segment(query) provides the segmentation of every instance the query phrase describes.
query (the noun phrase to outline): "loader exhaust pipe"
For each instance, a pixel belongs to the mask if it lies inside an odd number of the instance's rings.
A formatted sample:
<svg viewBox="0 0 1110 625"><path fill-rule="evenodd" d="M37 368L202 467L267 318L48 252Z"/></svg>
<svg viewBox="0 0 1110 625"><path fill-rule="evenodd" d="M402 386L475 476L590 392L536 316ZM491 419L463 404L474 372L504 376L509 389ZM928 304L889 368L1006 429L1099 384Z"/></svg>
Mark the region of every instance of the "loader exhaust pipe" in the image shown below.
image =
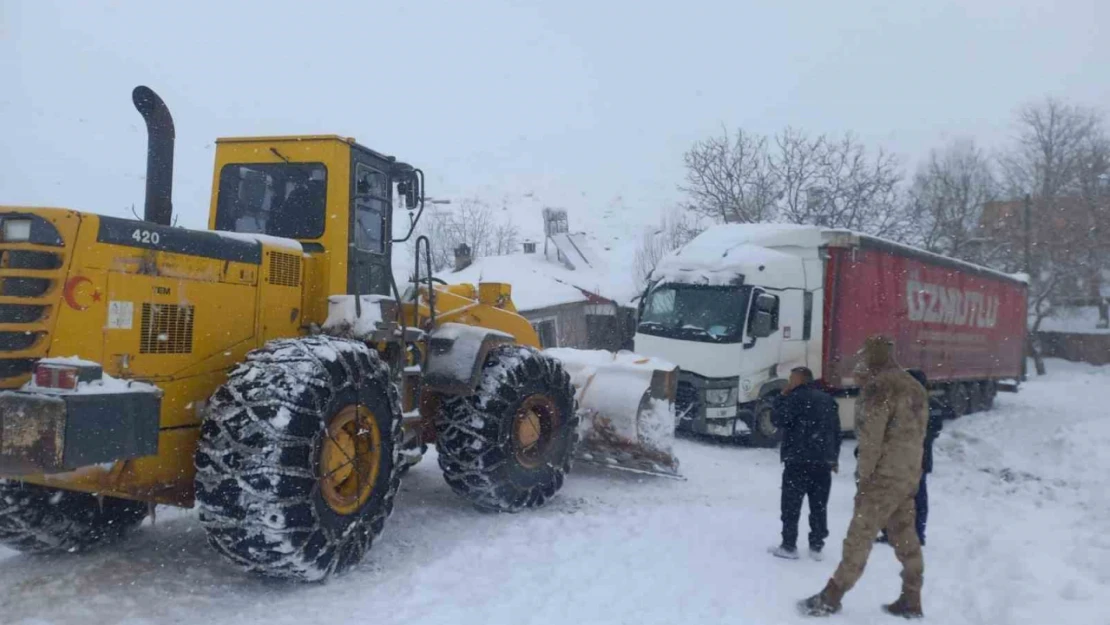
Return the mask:
<svg viewBox="0 0 1110 625"><path fill-rule="evenodd" d="M145 86L138 86L133 91L132 97L134 105L146 122L148 138L144 220L152 223L169 226L172 220L172 186L175 131L172 117L163 100L152 90Z"/></svg>

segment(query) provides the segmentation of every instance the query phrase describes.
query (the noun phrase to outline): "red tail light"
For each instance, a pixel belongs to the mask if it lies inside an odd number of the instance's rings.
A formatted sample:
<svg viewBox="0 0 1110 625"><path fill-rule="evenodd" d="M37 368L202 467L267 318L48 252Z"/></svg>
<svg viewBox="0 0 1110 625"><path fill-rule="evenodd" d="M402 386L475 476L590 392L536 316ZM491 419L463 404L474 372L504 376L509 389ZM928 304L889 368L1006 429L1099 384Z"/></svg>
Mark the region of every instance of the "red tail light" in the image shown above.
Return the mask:
<svg viewBox="0 0 1110 625"><path fill-rule="evenodd" d="M76 367L69 367L54 365L37 365L34 371L34 375L35 385L42 388L46 388L68 390L75 390L78 384L79 372Z"/></svg>

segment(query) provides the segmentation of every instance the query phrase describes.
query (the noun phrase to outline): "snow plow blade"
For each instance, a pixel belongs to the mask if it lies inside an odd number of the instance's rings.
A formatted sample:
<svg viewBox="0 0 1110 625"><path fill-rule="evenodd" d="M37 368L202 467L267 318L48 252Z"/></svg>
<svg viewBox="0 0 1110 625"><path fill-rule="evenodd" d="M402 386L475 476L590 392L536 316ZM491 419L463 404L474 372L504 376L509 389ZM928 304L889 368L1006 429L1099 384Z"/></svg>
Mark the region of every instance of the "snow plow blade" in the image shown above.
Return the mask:
<svg viewBox="0 0 1110 625"><path fill-rule="evenodd" d="M656 358L645 357L625 351L615 353L602 350L582 350L557 348L544 351L563 363L575 388L580 420L579 430L580 442L576 456L581 460L609 468L681 479L679 463L673 452L675 425L674 399L677 386L678 368L674 365Z"/></svg>

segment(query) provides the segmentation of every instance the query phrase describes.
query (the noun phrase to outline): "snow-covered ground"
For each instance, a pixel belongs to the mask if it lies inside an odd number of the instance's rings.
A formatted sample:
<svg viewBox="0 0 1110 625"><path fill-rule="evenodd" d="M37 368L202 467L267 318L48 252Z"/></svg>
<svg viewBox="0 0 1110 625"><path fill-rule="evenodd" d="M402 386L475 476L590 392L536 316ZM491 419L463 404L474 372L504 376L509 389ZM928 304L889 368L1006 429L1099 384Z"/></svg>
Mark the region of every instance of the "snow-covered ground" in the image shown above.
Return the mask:
<svg viewBox="0 0 1110 625"><path fill-rule="evenodd" d="M542 510L516 515L488 515L475 512L448 491L431 456L409 473L384 536L358 570L319 586L300 586L255 579L226 566L206 547L200 527L192 513L161 511L158 520L115 549L71 557L37 559L0 550L0 624L81 623L328 624L629 624L798 623L793 601L818 590L834 568L851 509L852 440L845 443L830 506L831 537L826 562L776 560L765 551L778 537L779 466L776 453L682 440L675 446L689 481L642 478L578 467L558 499ZM925 610L930 624L1110 624L1105 601L1110 591L1110 370L1049 360L1049 377L1031 381L1019 395L1000 395L997 410L949 423L937 444L936 470L930 481L931 511L926 558ZM845 601L844 612L830 623L892 623L877 607L898 594L898 567L890 548L876 547L864 578Z"/></svg>

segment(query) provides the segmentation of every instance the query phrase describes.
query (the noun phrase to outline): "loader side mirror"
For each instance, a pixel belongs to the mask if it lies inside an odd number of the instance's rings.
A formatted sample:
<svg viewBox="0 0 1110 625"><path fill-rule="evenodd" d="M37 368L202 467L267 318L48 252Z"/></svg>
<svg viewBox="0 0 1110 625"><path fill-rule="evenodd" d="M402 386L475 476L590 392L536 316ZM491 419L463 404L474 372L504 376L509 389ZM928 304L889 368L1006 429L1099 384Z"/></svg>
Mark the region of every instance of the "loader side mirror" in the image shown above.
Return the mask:
<svg viewBox="0 0 1110 625"><path fill-rule="evenodd" d="M420 183L419 178L414 171L405 179L399 181L397 186L398 194L403 200L405 207L409 210L413 210L418 207L420 196Z"/></svg>

